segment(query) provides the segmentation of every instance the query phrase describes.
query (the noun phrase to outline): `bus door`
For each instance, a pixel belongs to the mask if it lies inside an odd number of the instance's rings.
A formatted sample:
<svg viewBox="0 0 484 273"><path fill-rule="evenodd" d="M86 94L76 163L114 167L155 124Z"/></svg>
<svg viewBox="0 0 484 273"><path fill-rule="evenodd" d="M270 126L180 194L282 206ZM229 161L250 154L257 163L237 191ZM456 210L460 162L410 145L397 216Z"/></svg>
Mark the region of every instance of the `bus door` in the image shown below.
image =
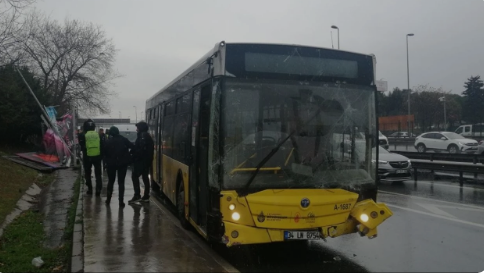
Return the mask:
<svg viewBox="0 0 484 273"><path fill-rule="evenodd" d="M192 132L191 142L192 150L191 148L190 179L190 183L189 187L190 195L189 213L191 218L204 230L206 230L206 217L208 205L208 197L209 193L208 180L208 162L209 140L210 107L211 101L211 91L210 86L206 86L194 91L193 101Z"/></svg>
<svg viewBox="0 0 484 273"><path fill-rule="evenodd" d="M162 166L162 137L161 139L162 134L164 110L163 104L161 104L157 106L157 113L158 113L156 121L157 126L156 143L155 149L156 151L155 155L156 155L155 161L156 163L156 174L155 178L157 179L156 181L160 187L161 192L162 192L162 188L161 188L163 184L162 181L163 177Z"/></svg>

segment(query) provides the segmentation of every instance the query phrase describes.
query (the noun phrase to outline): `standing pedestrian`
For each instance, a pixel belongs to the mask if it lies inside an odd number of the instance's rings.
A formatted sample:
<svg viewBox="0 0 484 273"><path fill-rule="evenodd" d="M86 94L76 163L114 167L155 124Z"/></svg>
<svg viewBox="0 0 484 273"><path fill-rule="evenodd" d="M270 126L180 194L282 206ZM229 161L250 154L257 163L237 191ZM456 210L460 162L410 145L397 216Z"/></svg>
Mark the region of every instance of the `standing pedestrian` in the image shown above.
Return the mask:
<svg viewBox="0 0 484 273"><path fill-rule="evenodd" d="M124 207L125 205L124 201L125 179L128 166L132 162L130 151L134 146L129 140L119 134L119 129L113 125L109 130L111 136L106 140L105 151L105 161L107 168L108 179L106 204L110 203L113 191L114 183L116 179L116 174L117 174L119 194L118 193L119 206Z"/></svg>
<svg viewBox="0 0 484 273"><path fill-rule="evenodd" d="M101 127L98 132L99 132L101 143L102 141L103 146L104 146L106 142L107 136L104 132L104 128ZM104 157L102 159L102 166L103 170L106 170L106 163Z"/></svg>
<svg viewBox="0 0 484 273"><path fill-rule="evenodd" d="M101 166L102 152L104 148L99 135L95 130L95 123L90 119L89 119L83 123L83 132L79 136L79 144L81 148L83 155L83 163L85 175L86 184L88 188L87 194L90 195L92 194L92 187L91 170L94 165L94 169L96 184L96 196L100 196L102 188Z"/></svg>
<svg viewBox="0 0 484 273"><path fill-rule="evenodd" d="M139 201L145 202L149 202L150 194L150 181L148 176L153 159L154 149L154 143L152 138L148 132L148 124L143 121L136 124L137 130L137 137L132 151L133 157L133 164L132 177L133 185L135 193L134 197L128 202L131 203ZM139 177L142 177L144 185L144 193L142 198L141 198Z"/></svg>

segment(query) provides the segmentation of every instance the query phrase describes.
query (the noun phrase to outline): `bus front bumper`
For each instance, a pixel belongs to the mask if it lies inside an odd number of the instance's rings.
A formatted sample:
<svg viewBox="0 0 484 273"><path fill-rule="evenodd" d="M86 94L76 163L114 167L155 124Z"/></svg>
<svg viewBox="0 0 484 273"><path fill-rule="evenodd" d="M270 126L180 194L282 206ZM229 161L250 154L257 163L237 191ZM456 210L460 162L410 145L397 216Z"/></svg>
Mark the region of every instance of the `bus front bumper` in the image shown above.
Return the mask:
<svg viewBox="0 0 484 273"><path fill-rule="evenodd" d="M254 244L303 240L324 240L328 237L334 238L345 234L349 234L358 232L361 236L365 236L371 239L377 237L377 226L393 214L389 208L384 203L375 203L373 200L369 199L357 203L350 212L350 217L343 223L320 227L315 227L311 229L284 229L262 228L251 226L243 225L227 221L223 221L225 231L221 241L229 247L235 245Z"/></svg>

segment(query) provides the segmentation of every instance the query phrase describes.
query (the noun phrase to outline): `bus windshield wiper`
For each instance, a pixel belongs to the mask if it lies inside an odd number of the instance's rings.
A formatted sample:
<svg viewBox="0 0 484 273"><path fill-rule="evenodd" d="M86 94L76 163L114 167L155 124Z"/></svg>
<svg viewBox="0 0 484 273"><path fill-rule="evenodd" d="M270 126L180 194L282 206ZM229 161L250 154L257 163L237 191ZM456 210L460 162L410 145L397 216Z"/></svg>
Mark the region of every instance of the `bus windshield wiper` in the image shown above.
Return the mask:
<svg viewBox="0 0 484 273"><path fill-rule="evenodd" d="M243 189L238 191L238 195L241 197L247 196L249 192L249 188L251 184L254 180L258 173L261 167L275 154L284 143L296 133L296 130L292 130L290 134L279 142L276 147L273 148L260 162L256 167L256 169L251 176ZM318 111L308 120L304 123L303 123L301 127L305 126L310 122L317 116L319 115L321 111L321 107L319 107Z"/></svg>

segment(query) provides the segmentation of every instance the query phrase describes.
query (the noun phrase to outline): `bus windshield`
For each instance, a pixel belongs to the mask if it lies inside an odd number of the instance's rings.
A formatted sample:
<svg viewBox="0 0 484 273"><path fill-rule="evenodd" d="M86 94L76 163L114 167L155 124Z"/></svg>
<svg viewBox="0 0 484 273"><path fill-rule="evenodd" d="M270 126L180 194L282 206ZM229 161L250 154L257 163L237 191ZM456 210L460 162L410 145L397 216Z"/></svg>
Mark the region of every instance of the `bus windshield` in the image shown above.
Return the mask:
<svg viewBox="0 0 484 273"><path fill-rule="evenodd" d="M277 188L334 188L348 185L374 183L374 167L371 160L376 150L371 148L376 138L376 119L374 113L374 88L367 86L316 82L308 83L276 81L261 81L234 79L227 79L225 83L221 110L223 154L222 163L224 172L223 185L225 189L243 189L249 185L252 191Z"/></svg>

